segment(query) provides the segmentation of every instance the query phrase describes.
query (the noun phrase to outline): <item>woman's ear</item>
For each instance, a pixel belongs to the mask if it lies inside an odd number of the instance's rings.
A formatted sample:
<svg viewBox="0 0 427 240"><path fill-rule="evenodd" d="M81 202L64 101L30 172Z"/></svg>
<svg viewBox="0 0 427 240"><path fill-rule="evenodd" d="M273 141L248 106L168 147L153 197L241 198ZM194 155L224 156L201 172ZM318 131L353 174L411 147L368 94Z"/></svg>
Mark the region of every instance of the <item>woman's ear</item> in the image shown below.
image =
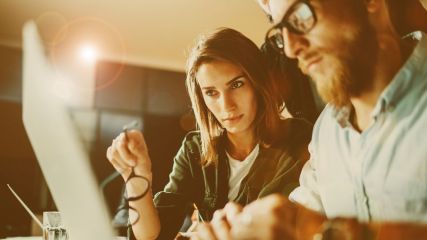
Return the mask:
<svg viewBox="0 0 427 240"><path fill-rule="evenodd" d="M374 13L378 12L381 7L381 5L384 5L385 8L385 0L364 0L366 8L369 13Z"/></svg>

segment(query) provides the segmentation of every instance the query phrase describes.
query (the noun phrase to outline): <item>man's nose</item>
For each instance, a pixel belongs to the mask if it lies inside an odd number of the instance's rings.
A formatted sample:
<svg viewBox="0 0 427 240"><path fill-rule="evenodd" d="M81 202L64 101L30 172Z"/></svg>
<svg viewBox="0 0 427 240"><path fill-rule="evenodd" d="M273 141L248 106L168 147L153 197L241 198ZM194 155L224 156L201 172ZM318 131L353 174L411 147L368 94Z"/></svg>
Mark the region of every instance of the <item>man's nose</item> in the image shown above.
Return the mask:
<svg viewBox="0 0 427 240"><path fill-rule="evenodd" d="M305 36L303 35L290 32L287 28L283 28L282 32L284 43L284 51L286 56L293 59L298 58L299 55L308 47L309 43Z"/></svg>

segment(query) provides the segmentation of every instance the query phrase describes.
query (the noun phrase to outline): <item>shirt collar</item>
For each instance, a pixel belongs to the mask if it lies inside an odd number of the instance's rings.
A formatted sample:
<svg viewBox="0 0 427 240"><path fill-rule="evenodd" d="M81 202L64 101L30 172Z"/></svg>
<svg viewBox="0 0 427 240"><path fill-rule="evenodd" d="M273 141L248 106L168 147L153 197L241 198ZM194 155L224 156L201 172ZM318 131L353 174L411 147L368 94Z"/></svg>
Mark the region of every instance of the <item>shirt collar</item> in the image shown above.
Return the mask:
<svg viewBox="0 0 427 240"><path fill-rule="evenodd" d="M343 128L351 126L350 121L349 121L352 108L351 106L346 106L339 108L334 107L331 105L333 108L332 112L332 116L336 119L339 125Z"/></svg>
<svg viewBox="0 0 427 240"><path fill-rule="evenodd" d="M408 90L410 86L419 81L424 81L422 72L426 70L425 65L427 54L427 36L421 31L410 33L409 37L419 41L414 49L412 53L403 66L394 77L389 85L388 85L380 96L374 109L372 113L372 117L376 117L382 112L394 108Z"/></svg>
<svg viewBox="0 0 427 240"><path fill-rule="evenodd" d="M412 33L408 36L413 38L419 42L406 62L394 77L388 86L384 90L380 96L371 114L371 117L377 118L379 114L387 110L393 109L394 107L404 95L404 94L413 83L423 80L421 76L426 75L422 73L427 71L427 69L424 65L427 57L427 35L424 33L419 31ZM346 127L350 125L349 118L353 107L350 106L339 108L334 108L333 115L342 128Z"/></svg>

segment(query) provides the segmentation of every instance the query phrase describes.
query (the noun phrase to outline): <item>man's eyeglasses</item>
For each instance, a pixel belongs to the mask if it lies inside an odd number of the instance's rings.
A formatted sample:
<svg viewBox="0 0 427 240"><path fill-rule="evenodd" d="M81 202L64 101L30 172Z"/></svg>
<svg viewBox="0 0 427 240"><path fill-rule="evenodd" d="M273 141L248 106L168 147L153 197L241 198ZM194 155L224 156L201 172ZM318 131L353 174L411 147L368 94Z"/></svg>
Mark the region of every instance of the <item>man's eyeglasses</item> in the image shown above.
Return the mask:
<svg viewBox="0 0 427 240"><path fill-rule="evenodd" d="M309 2L309 0L298 0L293 4L286 13L281 21L268 30L265 39L266 42L270 45L277 51L283 53L284 47L284 41L282 32L283 28L287 28L289 32L300 35L305 34L312 30L315 25L317 21L316 15L314 10L312 6Z"/></svg>

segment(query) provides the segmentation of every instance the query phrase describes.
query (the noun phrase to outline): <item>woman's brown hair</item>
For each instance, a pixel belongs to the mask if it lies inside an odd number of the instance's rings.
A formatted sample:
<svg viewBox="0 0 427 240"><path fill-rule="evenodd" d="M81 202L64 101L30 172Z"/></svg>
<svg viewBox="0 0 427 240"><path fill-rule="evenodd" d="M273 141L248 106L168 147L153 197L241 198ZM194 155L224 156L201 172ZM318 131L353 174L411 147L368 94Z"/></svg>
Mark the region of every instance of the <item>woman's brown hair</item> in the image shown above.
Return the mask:
<svg viewBox="0 0 427 240"><path fill-rule="evenodd" d="M254 88L256 94L258 105L256 117L254 121L255 131L255 135L263 146L268 146L274 141L278 132L280 118L279 115L279 106L276 89L267 69L263 55L257 46L249 39L238 31L227 28L220 28L210 33L201 35L198 39L196 44L191 51L187 63L187 70L186 85L188 93L190 97L198 128L200 131L202 147L202 154L201 161L202 165L216 164L218 157L219 144L224 130L220 124L206 106L200 87L196 78L196 73L201 65L214 61L223 61L231 63L240 68L251 83Z"/></svg>

